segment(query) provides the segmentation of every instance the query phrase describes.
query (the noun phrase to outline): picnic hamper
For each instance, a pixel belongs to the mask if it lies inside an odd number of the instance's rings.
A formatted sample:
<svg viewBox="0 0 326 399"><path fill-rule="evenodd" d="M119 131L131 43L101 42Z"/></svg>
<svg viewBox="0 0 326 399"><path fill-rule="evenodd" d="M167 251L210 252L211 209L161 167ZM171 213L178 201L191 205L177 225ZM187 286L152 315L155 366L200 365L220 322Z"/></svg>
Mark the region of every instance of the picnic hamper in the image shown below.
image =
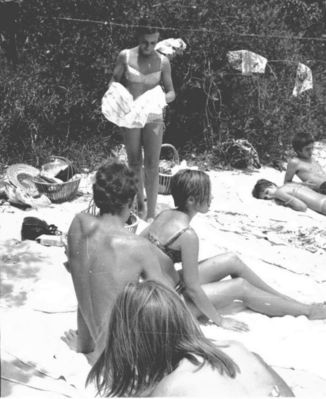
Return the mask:
<svg viewBox="0 0 326 399"><path fill-rule="evenodd" d="M124 227L128 230L133 233L136 233L137 228L139 223L139 219L137 215L132 211L131 211L129 219L131 219L131 224L126 223ZM99 214L99 210L96 206L93 199L92 198L87 209L81 212L84 213L89 214L95 216Z"/></svg>
<svg viewBox="0 0 326 399"><path fill-rule="evenodd" d="M41 181L35 177L34 182L40 194L44 194L53 202L63 202L68 200L74 197L77 192L81 179L81 177L76 177L65 182L59 183L50 183ZM66 158L57 156L53 156L49 159L52 161L58 160L62 162L64 161L67 165L72 171L72 163Z"/></svg>
<svg viewBox="0 0 326 399"><path fill-rule="evenodd" d="M172 174L164 173L164 169L162 166L162 162L165 162L161 160L159 164L159 189L157 193L166 195L170 194L170 186L171 182ZM180 164L179 155L176 149L173 145L166 143L161 145L161 153L163 148L168 148L172 153L172 157L173 155L172 161L174 165L178 165Z"/></svg>

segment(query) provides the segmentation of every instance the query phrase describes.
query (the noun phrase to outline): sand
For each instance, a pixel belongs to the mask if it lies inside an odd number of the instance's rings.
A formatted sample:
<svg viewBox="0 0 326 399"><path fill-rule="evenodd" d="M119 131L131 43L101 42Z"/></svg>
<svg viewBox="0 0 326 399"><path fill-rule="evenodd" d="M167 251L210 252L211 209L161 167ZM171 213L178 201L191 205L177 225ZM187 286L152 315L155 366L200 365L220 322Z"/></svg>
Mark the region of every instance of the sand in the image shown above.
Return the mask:
<svg viewBox="0 0 326 399"><path fill-rule="evenodd" d="M32 241L20 241L20 231L24 216L35 216L57 225L60 230L66 233L74 215L87 207L91 197L91 176L83 175L80 191L82 195L72 201L37 210L23 211L7 204L0 207L0 236L2 340L1 344L2 366L2 397L40 397L44 398L93 397L93 392L84 390L85 377L89 368L84 357L71 351L59 338L65 330L76 327L76 300L70 276L62 265L66 258L62 247L46 247ZM326 217L309 210L305 213L298 213L269 201L257 200L251 197L251 189L258 178L269 178L278 184L282 183L283 173L271 168L264 167L259 170L249 172L239 171L209 171L212 182L214 199L209 214L196 216L192 223L200 238L200 259L228 251L234 251L267 282L280 291L306 303L326 300ZM304 316L295 318L290 316L270 318L241 308L233 317L248 323L250 331L246 333L231 332L214 326L203 326L204 333L215 339L234 339L240 341L253 351L257 352L284 378L298 397L326 397L326 321L310 321ZM159 210L173 205L171 197L159 195ZM225 309L225 314L233 313L234 309ZM319 146L319 155L325 147ZM145 225L141 223L139 230Z"/></svg>

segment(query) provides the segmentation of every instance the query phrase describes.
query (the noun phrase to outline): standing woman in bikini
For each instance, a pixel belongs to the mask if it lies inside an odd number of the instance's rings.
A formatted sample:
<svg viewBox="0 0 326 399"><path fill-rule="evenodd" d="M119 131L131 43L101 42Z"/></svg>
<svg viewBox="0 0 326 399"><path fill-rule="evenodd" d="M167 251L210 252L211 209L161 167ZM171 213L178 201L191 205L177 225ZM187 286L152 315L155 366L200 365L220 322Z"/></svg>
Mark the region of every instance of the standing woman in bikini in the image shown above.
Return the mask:
<svg viewBox="0 0 326 399"><path fill-rule="evenodd" d="M244 263L239 257L232 253L221 254L202 261L198 262L199 244L199 238L190 225L190 221L198 213L205 213L209 210L211 199L211 186L209 177L205 172L190 169L180 171L171 178L171 191L176 208L162 211L154 220L141 234L154 244L160 254L160 263L165 273L169 277L177 292L181 293L196 316L205 316L217 325L228 329L239 330L246 330L246 325L231 318L221 317L218 310L230 304L234 301L241 301L247 308L269 316L279 316L290 315L295 316L304 315L311 319L326 319L326 304L304 304L278 292L267 284ZM174 265L181 262L183 268L178 272ZM227 277L232 279L223 280Z"/></svg>
<svg viewBox="0 0 326 399"><path fill-rule="evenodd" d="M171 75L171 68L168 58L154 50L159 38L158 28L145 25L141 23L142 27L138 31L137 35L139 44L134 48L122 50L119 54L110 84L113 82L118 82L124 85L132 95L134 99L162 83L165 91L166 103L172 102L175 98L175 92L173 86ZM158 166L164 128L163 112L159 115L150 114L146 124L142 129L138 128L129 129L127 128L121 128L126 149L129 167L134 171L139 180L138 193L138 207L139 215L146 220L154 217L158 192ZM145 181L143 183L142 168L143 164L142 153L142 145L144 150L144 175ZM147 212L146 214L144 199L144 183L147 197Z"/></svg>

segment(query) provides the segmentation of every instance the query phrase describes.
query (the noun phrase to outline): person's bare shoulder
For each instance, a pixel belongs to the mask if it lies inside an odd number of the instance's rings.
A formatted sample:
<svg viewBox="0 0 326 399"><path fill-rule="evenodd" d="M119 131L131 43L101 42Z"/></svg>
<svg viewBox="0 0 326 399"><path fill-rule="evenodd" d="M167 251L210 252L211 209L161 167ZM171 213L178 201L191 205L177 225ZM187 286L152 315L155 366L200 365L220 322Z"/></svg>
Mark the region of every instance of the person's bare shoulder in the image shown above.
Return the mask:
<svg viewBox="0 0 326 399"><path fill-rule="evenodd" d="M244 359L253 358L253 356L252 352L247 349L241 342L234 340L222 340L224 341L220 341L216 342L216 343L219 348L220 349L226 353L237 362L241 359L243 361Z"/></svg>
<svg viewBox="0 0 326 399"><path fill-rule="evenodd" d="M169 70L171 67L170 61L168 57L160 53L159 54L159 55L161 59L162 66L162 70L167 69Z"/></svg>
<svg viewBox="0 0 326 399"><path fill-rule="evenodd" d="M78 213L75 217L72 222L72 227L73 225L78 226L76 225L80 226L81 232L84 235L88 235L92 233L97 227L98 225L98 221L96 217L95 216L83 213Z"/></svg>
<svg viewBox="0 0 326 399"><path fill-rule="evenodd" d="M293 168L297 168L300 165L302 161L297 157L293 157L288 160L288 169L289 167Z"/></svg>
<svg viewBox="0 0 326 399"><path fill-rule="evenodd" d="M192 382L193 384L193 374L195 369L198 369L198 366L193 366L188 360L184 360L179 363L179 365L176 370L175 370L160 381L150 395L153 397L176 397L183 396L185 397L193 395Z"/></svg>
<svg viewBox="0 0 326 399"><path fill-rule="evenodd" d="M124 49L120 51L117 58L117 62L120 63L125 64L127 59L127 54L129 50L128 49Z"/></svg>

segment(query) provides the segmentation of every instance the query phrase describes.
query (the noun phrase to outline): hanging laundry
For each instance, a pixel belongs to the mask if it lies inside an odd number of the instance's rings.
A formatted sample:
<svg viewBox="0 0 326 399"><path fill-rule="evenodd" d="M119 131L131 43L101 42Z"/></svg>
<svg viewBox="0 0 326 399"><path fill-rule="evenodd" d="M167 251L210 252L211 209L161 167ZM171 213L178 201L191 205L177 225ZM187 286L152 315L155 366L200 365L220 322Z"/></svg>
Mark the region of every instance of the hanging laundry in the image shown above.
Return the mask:
<svg viewBox="0 0 326 399"><path fill-rule="evenodd" d="M159 42L156 44L155 49L156 50L165 55L169 57L172 57L176 55L182 55L187 46L185 42L180 38L170 38Z"/></svg>
<svg viewBox="0 0 326 399"><path fill-rule="evenodd" d="M143 128L150 118L153 120L155 116L162 119L163 108L167 105L164 92L159 85L152 89L145 92L135 100L128 90L124 86L117 82L113 82L102 99L102 112L107 119L118 126L129 128Z"/></svg>
<svg viewBox="0 0 326 399"><path fill-rule="evenodd" d="M250 51L246 50L239 50L235 51L228 51L227 56L229 62L234 69L241 71L243 75L250 75L253 73L264 73L268 60L264 57L260 55Z"/></svg>
<svg viewBox="0 0 326 399"><path fill-rule="evenodd" d="M296 97L300 94L305 91L313 88L313 83L312 72L310 68L304 64L300 63L298 63L298 67L297 69L295 81L295 85L293 90L292 95Z"/></svg>

